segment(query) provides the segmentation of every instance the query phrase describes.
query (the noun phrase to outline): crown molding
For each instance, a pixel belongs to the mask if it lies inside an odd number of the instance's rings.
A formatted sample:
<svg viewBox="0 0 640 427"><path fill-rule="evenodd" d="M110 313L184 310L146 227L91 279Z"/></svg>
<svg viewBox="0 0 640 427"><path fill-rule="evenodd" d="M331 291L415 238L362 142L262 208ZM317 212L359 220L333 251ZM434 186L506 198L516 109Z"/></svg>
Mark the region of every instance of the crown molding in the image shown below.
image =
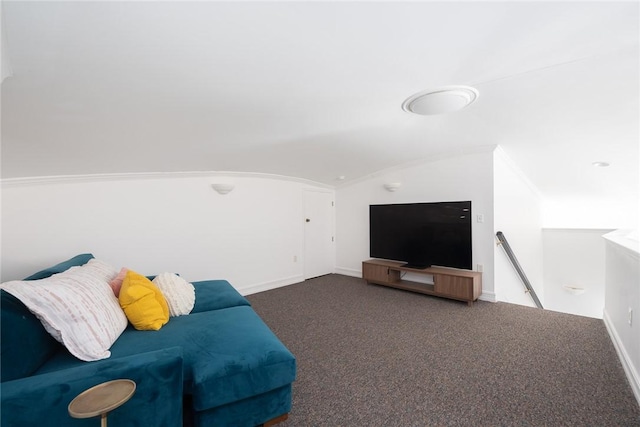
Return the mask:
<svg viewBox="0 0 640 427"><path fill-rule="evenodd" d="M510 168L529 189L534 195L539 201L543 198L541 192L537 187L526 175L508 154L504 150L500 145L497 145L494 152L496 156L500 158L504 163L506 165Z"/></svg>
<svg viewBox="0 0 640 427"><path fill-rule="evenodd" d="M495 145L482 145L436 154L428 157L404 163L374 172L358 178L353 179L336 186L335 189L341 189L391 173L410 168L439 161L445 159L480 153L492 152L499 146Z"/></svg>
<svg viewBox="0 0 640 427"><path fill-rule="evenodd" d="M13 178L4 179L0 180L2 188L8 188L28 186L68 184L122 181L143 180L175 179L196 178L211 178L226 177L266 179L295 182L315 187L319 187L332 190L336 187L329 185L305 179L295 177L273 174L254 172L220 171L193 171L191 172L165 172L131 173L97 174L71 175L45 176Z"/></svg>

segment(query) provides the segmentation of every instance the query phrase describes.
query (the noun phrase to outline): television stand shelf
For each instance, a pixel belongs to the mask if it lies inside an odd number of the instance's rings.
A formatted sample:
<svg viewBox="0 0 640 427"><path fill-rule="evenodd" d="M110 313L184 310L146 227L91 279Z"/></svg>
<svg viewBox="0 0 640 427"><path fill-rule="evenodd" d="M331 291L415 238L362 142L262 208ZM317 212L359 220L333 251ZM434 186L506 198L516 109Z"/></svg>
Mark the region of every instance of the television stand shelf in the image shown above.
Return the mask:
<svg viewBox="0 0 640 427"><path fill-rule="evenodd" d="M482 273L468 270L438 267L431 267L423 269L404 267L403 263L391 261L373 259L362 262L362 277L370 284L376 284L424 294L464 301L470 306L477 300L482 291ZM403 273L414 273L433 276L433 284L402 279Z"/></svg>

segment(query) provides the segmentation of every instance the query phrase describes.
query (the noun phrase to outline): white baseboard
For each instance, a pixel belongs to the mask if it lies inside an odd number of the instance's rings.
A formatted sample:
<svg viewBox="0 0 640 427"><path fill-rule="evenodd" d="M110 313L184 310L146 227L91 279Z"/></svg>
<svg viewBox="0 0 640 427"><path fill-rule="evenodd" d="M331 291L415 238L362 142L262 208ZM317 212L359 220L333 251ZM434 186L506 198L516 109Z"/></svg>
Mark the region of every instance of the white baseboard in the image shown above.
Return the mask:
<svg viewBox="0 0 640 427"><path fill-rule="evenodd" d="M290 285L304 281L303 275L298 275L289 277L267 282L246 286L236 290L244 296L252 294L266 291Z"/></svg>
<svg viewBox="0 0 640 427"><path fill-rule="evenodd" d="M479 297L478 299L483 301L492 302L497 302L496 294L493 292L483 291Z"/></svg>
<svg viewBox="0 0 640 427"><path fill-rule="evenodd" d="M607 330L613 343L623 367L625 373L630 384L638 404L640 404L640 376L628 354L605 308L603 315L603 320Z"/></svg>
<svg viewBox="0 0 640 427"><path fill-rule="evenodd" d="M266 291L302 282L305 280L303 275L296 275L289 277L267 282L249 285L238 288L237 289L240 294L244 296ZM340 274L360 278L362 275L360 270L345 268L336 268L335 274Z"/></svg>
<svg viewBox="0 0 640 427"><path fill-rule="evenodd" d="M362 272L360 269L356 269L341 267L336 267L335 272L336 274L340 274L353 277L362 278Z"/></svg>

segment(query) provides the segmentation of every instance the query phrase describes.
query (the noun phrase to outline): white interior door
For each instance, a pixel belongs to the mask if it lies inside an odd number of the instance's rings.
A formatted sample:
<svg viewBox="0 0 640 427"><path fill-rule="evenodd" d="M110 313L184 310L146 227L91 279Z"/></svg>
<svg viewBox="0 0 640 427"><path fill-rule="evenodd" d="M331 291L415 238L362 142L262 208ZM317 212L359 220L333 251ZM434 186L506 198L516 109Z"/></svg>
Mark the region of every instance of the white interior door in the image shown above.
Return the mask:
<svg viewBox="0 0 640 427"><path fill-rule="evenodd" d="M311 278L327 274L334 272L335 264L334 227L334 207L333 194L328 192L304 190L304 216L303 220L305 229L304 234L304 276L305 280Z"/></svg>

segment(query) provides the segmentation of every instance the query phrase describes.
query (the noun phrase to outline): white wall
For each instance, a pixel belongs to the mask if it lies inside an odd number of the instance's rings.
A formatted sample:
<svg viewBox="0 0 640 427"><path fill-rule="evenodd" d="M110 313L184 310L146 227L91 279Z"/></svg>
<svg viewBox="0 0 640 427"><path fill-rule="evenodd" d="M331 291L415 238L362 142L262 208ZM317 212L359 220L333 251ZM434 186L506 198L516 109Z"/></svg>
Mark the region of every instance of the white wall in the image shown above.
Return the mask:
<svg viewBox="0 0 640 427"><path fill-rule="evenodd" d="M168 177L95 179L76 179L65 182L4 182L2 192L2 281L17 279L82 252L89 252L117 267L126 266L145 274L154 274L165 271L178 272L190 281L225 278L244 294L303 280L303 188L321 188L310 183L269 176L254 175ZM222 181L235 182L235 189L227 195L220 195L211 188L212 183Z"/></svg>
<svg viewBox="0 0 640 427"><path fill-rule="evenodd" d="M638 229L632 236L622 231L616 231L605 235L606 267L606 277L604 321L618 353L637 400L640 404L640 243L638 239ZM629 310L632 310L631 325L629 321Z"/></svg>
<svg viewBox="0 0 640 427"><path fill-rule="evenodd" d="M605 299L605 242L602 236L612 230L588 229L544 229L543 233L545 309L602 319ZM567 289L567 287L580 289Z"/></svg>
<svg viewBox="0 0 640 427"><path fill-rule="evenodd" d="M543 255L540 210L541 199L536 189L513 163L509 157L498 147L494 152L493 174L494 202L494 230L503 232L518 261L544 307L545 297L543 282ZM524 292L526 289L501 246L495 245L495 288L497 300L523 305L535 307L535 304L530 296Z"/></svg>
<svg viewBox="0 0 640 427"><path fill-rule="evenodd" d="M624 199L606 198L602 197L593 200L567 195L561 200L546 198L542 205L542 223L544 228L608 229L638 229L640 213L640 199L636 197Z"/></svg>
<svg viewBox="0 0 640 427"><path fill-rule="evenodd" d="M384 172L352 184L336 189L337 221L337 272L354 276L361 277L361 262L369 258L369 204L453 201L472 200L472 215L484 214L484 223L472 222L473 264L484 264L482 299L494 300L493 244L493 213L492 150L445 158ZM391 182L399 182L403 185L395 193L384 190L383 185Z"/></svg>

